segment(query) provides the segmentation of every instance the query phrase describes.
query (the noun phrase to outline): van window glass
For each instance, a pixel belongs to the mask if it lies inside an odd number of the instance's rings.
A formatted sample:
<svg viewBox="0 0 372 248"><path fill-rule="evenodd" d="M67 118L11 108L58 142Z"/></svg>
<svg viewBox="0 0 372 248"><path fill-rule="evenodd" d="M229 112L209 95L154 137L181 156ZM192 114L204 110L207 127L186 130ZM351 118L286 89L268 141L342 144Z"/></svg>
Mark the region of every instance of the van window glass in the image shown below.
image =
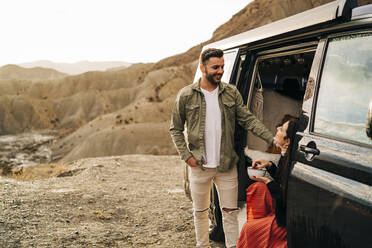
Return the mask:
<svg viewBox="0 0 372 248"><path fill-rule="evenodd" d="M239 56L239 60L235 80L235 82L233 82L237 87L238 85L238 84L240 77L246 57L246 54L242 54Z"/></svg>
<svg viewBox="0 0 372 248"><path fill-rule="evenodd" d="M372 99L372 33L366 34L357 34L331 39L328 44L327 52L321 77L314 127L314 132L326 135L372 145L372 140L367 137L366 132L366 123L368 107L369 103Z"/></svg>
<svg viewBox="0 0 372 248"><path fill-rule="evenodd" d="M232 50L234 51L225 51L224 54L224 62L225 64L224 69L224 73L222 78L221 81L228 83L229 83L235 60L237 52L237 50Z"/></svg>

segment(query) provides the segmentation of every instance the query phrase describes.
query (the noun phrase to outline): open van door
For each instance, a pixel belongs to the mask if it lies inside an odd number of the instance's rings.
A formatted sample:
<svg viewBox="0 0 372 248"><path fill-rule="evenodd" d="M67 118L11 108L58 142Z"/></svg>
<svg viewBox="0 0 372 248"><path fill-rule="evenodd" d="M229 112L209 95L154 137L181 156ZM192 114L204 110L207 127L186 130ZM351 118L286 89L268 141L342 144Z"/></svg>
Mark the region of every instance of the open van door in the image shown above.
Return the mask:
<svg viewBox="0 0 372 248"><path fill-rule="evenodd" d="M372 245L372 236L370 230L372 222L372 140L366 134L366 120L369 102L372 97L372 77L369 69L372 59L372 31L346 33L327 37L320 41L314 59L302 106L303 110L302 121L307 128L296 135L296 146L292 155L292 169L289 177L287 197L287 215L288 247L366 247Z"/></svg>

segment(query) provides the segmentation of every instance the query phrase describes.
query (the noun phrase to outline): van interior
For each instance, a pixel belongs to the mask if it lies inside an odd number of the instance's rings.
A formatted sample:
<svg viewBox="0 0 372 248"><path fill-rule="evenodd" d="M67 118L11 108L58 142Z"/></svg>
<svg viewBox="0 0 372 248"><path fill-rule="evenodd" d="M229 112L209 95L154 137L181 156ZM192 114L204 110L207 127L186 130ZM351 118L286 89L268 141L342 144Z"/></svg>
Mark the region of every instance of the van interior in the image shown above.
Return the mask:
<svg viewBox="0 0 372 248"><path fill-rule="evenodd" d="M285 54L276 54L262 56L257 59L251 84L250 95L248 98L248 105L252 113L258 117L273 134L275 134L277 126L283 123L283 119L288 115L299 118L302 107L302 102L315 52L313 49L308 51L287 53ZM251 151L256 151L278 153L278 151L268 151L266 143L248 131L246 152Z"/></svg>

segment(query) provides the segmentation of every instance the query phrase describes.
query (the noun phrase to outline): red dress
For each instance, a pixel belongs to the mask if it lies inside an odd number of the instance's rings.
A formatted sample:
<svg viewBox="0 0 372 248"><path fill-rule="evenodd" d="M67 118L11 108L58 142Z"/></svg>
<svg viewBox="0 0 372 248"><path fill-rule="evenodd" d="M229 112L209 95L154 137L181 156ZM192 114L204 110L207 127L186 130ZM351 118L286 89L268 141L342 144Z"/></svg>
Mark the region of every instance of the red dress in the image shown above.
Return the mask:
<svg viewBox="0 0 372 248"><path fill-rule="evenodd" d="M273 199L268 189L267 185L261 182L256 182L247 188L247 222L243 225L238 242L237 248L283 248L287 247L287 238L286 240L287 233L285 228L277 225L277 222L275 216L275 207L273 203Z"/></svg>

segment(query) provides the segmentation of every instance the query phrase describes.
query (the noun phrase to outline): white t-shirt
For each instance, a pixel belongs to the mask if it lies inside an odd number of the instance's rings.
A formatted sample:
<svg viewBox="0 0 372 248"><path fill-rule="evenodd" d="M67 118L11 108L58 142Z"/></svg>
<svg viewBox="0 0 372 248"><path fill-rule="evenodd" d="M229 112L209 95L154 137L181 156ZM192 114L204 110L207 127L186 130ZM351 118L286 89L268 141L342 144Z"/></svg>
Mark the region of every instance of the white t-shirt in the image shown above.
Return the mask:
<svg viewBox="0 0 372 248"><path fill-rule="evenodd" d="M208 163L204 165L204 167L211 168L215 168L219 165L220 161L220 157L221 135L222 132L221 127L221 113L218 100L218 94L219 86L216 89L210 92L201 88L201 90L204 95L206 103L206 115L204 137L204 145L203 158Z"/></svg>

